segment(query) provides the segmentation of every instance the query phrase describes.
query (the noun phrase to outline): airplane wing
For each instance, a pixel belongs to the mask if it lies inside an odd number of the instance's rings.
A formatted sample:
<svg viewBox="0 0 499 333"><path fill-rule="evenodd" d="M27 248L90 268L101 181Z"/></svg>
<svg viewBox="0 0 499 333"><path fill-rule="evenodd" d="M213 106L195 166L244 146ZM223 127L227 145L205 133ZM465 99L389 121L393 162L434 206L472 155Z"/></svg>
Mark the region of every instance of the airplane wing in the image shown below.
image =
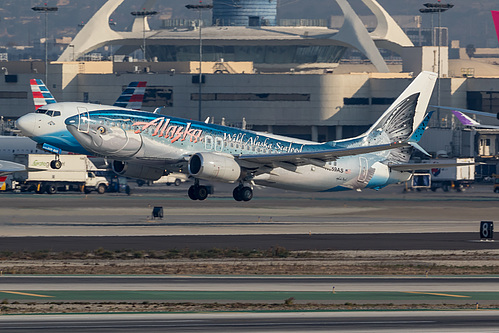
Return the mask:
<svg viewBox="0 0 499 333"><path fill-rule="evenodd" d="M236 157L237 160L244 163L245 162L268 165L274 165L277 163L287 163L298 166L298 165L324 163L324 162L333 161L340 157L357 155L387 150L396 148L405 147L411 145L407 142L395 142L388 144L371 146L357 147L351 148L322 150L317 152L289 153L290 154L270 154L248 155L240 155Z"/></svg>
<svg viewBox="0 0 499 333"><path fill-rule="evenodd" d="M459 108L451 107L438 106L430 105L430 107L433 107L448 110L455 111L453 110L458 111L465 113L467 113L476 114L482 116L497 118L497 114L495 113L491 113L479 111L472 110Z"/></svg>
<svg viewBox="0 0 499 333"><path fill-rule="evenodd" d="M18 163L7 161L0 160L0 176L4 176L15 172L30 171L41 171L45 169L30 168L27 168L23 165Z"/></svg>
<svg viewBox="0 0 499 333"><path fill-rule="evenodd" d="M390 169L398 171L407 171L424 170L436 168L440 168L453 167L462 166L475 165L482 164L479 162L471 162L467 163L464 162L460 163L418 163L408 164L410 163L404 164L392 164L388 165Z"/></svg>
<svg viewBox="0 0 499 333"><path fill-rule="evenodd" d="M484 125L474 120L466 115L460 111L454 110L452 110L452 112L463 125L477 128L490 129L499 129L499 126L488 125Z"/></svg>
<svg viewBox="0 0 499 333"><path fill-rule="evenodd" d="M291 153L283 154L245 155L236 156L236 159L243 164L249 162L255 164L271 165L276 166L283 163L294 165L315 164L320 166L326 162L335 160L340 157L357 155L382 151L404 147L411 146L422 151L427 154L417 143L421 138L433 113L429 112L411 135L407 141L399 142L394 142L387 144L346 148L340 148L323 150L316 152Z"/></svg>
<svg viewBox="0 0 499 333"><path fill-rule="evenodd" d="M131 82L128 86L122 93L113 105L114 106L137 110L141 109L145 93L146 86L147 82L145 81L139 81L135 82Z"/></svg>

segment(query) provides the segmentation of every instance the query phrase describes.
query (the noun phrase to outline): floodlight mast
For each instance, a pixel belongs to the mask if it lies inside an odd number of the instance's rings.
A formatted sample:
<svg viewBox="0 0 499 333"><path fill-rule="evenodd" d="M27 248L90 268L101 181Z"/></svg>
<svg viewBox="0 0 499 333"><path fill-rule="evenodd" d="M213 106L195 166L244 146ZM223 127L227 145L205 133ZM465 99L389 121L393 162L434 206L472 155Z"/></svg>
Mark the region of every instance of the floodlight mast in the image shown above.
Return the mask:
<svg viewBox="0 0 499 333"><path fill-rule="evenodd" d="M48 85L48 42L47 29L48 31L47 24L47 14L50 12L56 12L58 11L58 7L54 6L50 7L45 2L45 6L37 6L30 8L34 11L39 13L41 12L45 13L45 84Z"/></svg>
<svg viewBox="0 0 499 333"><path fill-rule="evenodd" d="M188 9L193 9L199 12L198 24L199 32L199 80L198 85L199 83L198 96L198 120L202 122L202 11L205 10L212 9L214 5L208 4L203 5L201 0L198 5L186 5L185 7Z"/></svg>
<svg viewBox="0 0 499 333"><path fill-rule="evenodd" d="M157 14L159 13L156 11L146 11L145 8L141 11L137 11L131 12L131 16L132 15L136 17L142 17L143 21L143 53L144 61L147 61L146 52L146 38L145 34L146 26L145 28L146 18Z"/></svg>
<svg viewBox="0 0 499 333"><path fill-rule="evenodd" d="M423 4L426 8L418 9L422 13L438 13L438 43L437 48L438 52L437 59L438 57L437 72L437 106L440 106L440 87L441 65L441 54L440 50L441 44L441 39L442 35L440 27L441 23L441 13L446 11L454 7L454 5L449 3L442 3L438 0L438 3L427 3ZM441 109L437 108L437 123L439 128L441 124L440 111Z"/></svg>

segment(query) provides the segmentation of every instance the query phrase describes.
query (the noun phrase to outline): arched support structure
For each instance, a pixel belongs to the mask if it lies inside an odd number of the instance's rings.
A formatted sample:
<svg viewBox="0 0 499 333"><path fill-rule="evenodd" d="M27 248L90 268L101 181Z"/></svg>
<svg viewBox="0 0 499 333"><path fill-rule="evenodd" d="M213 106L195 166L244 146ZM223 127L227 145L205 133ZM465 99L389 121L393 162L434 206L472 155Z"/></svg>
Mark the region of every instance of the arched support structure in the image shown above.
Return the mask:
<svg viewBox="0 0 499 333"><path fill-rule="evenodd" d="M370 35L378 47L387 49L397 53L401 56L403 47L413 47L414 45L408 37L396 22L376 0L362 0L364 4L368 7L375 16L377 20L377 25L375 30L370 33Z"/></svg>
<svg viewBox="0 0 499 333"><path fill-rule="evenodd" d="M119 32L112 30L109 25L109 19L113 12L122 4L124 0L108 0L85 25L76 36L70 46L72 47L67 47L57 61L63 62L74 61L85 54L100 47L104 46L113 41L123 40L127 33ZM142 7L146 10L150 9L154 4L156 0L146 0ZM142 33L143 27L142 17L139 23L134 22L134 26L140 26L140 30ZM147 23L147 31L149 27Z"/></svg>
<svg viewBox="0 0 499 333"><path fill-rule="evenodd" d="M344 15L344 23L339 32L333 38L357 49L369 58L369 59L379 72L388 73L389 70L377 47L360 19L346 0L336 0Z"/></svg>

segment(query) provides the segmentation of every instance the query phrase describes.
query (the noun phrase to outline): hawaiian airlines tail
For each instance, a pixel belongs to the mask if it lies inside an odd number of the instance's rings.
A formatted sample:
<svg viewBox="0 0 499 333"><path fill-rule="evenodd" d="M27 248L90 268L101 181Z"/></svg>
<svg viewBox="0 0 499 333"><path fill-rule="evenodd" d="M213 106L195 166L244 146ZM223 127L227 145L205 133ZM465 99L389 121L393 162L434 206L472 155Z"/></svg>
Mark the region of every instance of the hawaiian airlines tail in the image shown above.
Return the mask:
<svg viewBox="0 0 499 333"><path fill-rule="evenodd" d="M35 110L42 106L49 104L56 103L55 99L42 80L38 79L31 79L30 82L35 108Z"/></svg>
<svg viewBox="0 0 499 333"><path fill-rule="evenodd" d="M495 27L498 40L499 43L499 11L491 11L492 16Z"/></svg>
<svg viewBox="0 0 499 333"><path fill-rule="evenodd" d="M143 81L138 82L131 82L128 86L122 93L114 104L116 106L131 109L140 110L141 108L145 93L145 89L147 82Z"/></svg>

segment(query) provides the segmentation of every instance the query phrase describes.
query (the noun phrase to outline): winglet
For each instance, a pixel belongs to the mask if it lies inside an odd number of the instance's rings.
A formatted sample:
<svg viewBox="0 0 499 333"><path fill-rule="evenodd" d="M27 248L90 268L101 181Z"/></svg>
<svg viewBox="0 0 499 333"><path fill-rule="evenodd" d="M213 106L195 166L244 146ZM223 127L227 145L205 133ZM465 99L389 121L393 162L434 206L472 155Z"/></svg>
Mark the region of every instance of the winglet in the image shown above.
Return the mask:
<svg viewBox="0 0 499 333"><path fill-rule="evenodd" d="M452 110L452 112L463 125L468 126L473 126L471 127L479 126L480 124L460 111Z"/></svg>
<svg viewBox="0 0 499 333"><path fill-rule="evenodd" d="M30 79L30 83L35 109L36 111L40 107L49 104L56 103L55 99L44 83L41 79Z"/></svg>
<svg viewBox="0 0 499 333"><path fill-rule="evenodd" d="M146 81L137 81L135 82L131 82L128 86L122 93L117 100L112 106L115 106L137 110L141 109L147 83Z"/></svg>
<svg viewBox="0 0 499 333"><path fill-rule="evenodd" d="M435 111L429 111L423 120L409 138L408 141L410 144L419 142L427 127L430 119L434 112Z"/></svg>

